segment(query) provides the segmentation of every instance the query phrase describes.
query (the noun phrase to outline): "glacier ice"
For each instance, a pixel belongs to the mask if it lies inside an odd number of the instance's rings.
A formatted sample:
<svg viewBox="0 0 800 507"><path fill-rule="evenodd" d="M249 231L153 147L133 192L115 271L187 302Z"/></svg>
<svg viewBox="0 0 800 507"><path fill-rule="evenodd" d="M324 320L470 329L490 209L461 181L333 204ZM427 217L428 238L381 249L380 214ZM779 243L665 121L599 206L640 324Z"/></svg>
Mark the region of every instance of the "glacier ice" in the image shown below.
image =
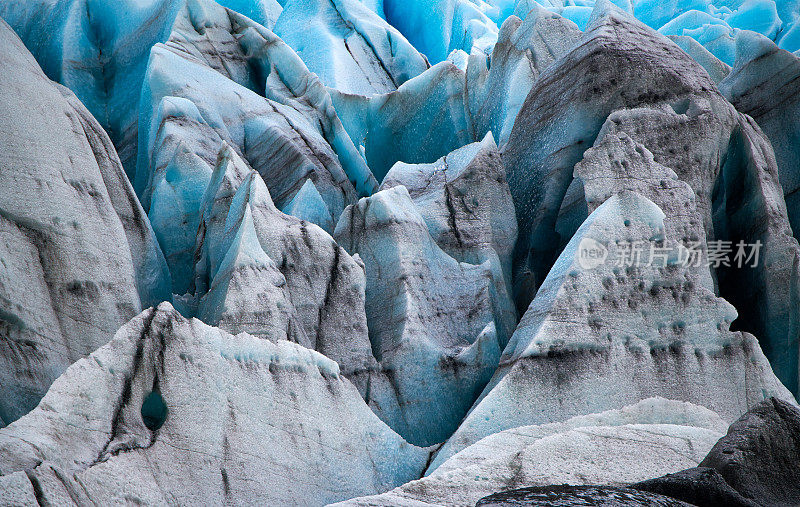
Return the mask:
<svg viewBox="0 0 800 507"><path fill-rule="evenodd" d="M67 89L50 81L10 27L0 20L0 129L3 133L0 152L0 354L0 425L7 424L34 408L49 386L70 364L109 341L117 329L144 308L170 298L169 272L146 216L136 198L107 135L83 105Z"/></svg>
<svg viewBox="0 0 800 507"><path fill-rule="evenodd" d="M495 252L500 259L506 274L510 277L511 257L517 234L514 205L506 180L501 158L490 132L481 142L470 144L444 156L432 164L408 164L400 162L396 163L383 180L380 190L404 186L424 218L430 233L436 242L446 253L460 261L478 264L490 257L489 251Z"/></svg>
<svg viewBox="0 0 800 507"><path fill-rule="evenodd" d="M395 91L369 96L332 90L331 94L335 108L353 142L363 148L365 160L379 182L396 162L413 163L432 163L449 153L470 143L481 141L490 131L501 148L506 142L518 113L540 73L578 41L581 33L574 24L541 8L534 8L523 21L516 17L509 18L501 29L498 42L488 54L478 51L468 54L456 50L445 60L406 82Z"/></svg>
<svg viewBox="0 0 800 507"><path fill-rule="evenodd" d="M428 61L392 26L357 0L291 0L286 3L285 8L274 29L275 34L292 47L310 70L318 75L323 84L342 92L369 96L373 94L390 92L428 68Z"/></svg>
<svg viewBox="0 0 800 507"><path fill-rule="evenodd" d="M495 276L502 277L502 272L492 268L490 260L480 264L460 263L448 255L434 242L427 225L405 187L397 186L379 192L346 209L337 226L334 237L350 254L358 254L366 268L366 314L373 351L396 392L398 404L395 413L376 403L371 404L380 417L408 441L421 446L442 442L454 430L493 372L501 353L498 320L495 316L491 290Z"/></svg>
<svg viewBox="0 0 800 507"><path fill-rule="evenodd" d="M655 397L646 399L619 409L613 409L599 413L576 416L565 421L535 426L521 426L488 436L453 456L427 475L436 475L478 464L484 456L498 456L499 452L507 453L520 448L535 440L560 433L585 427L608 427L638 425L664 425L679 426L702 429L719 434L727 431L728 425L714 412L704 407L689 403Z"/></svg>
<svg viewBox="0 0 800 507"><path fill-rule="evenodd" d="M256 96L267 97L275 113L281 116L288 127L309 132L286 134L294 142L290 151L311 151L303 158L318 158L329 174L315 170L315 184L335 214L342 206L335 206L322 180L334 180L331 184L344 186L342 179L350 182L358 196L370 195L378 185L345 132L333 109L330 96L317 78L309 72L302 60L270 30L207 0L192 0L178 17L169 40L163 45L156 45L153 51L167 50L191 62L214 70L232 82L217 79L220 86L233 94L239 85L255 93L244 93L243 106L257 100ZM219 128L218 122L225 122L230 135L256 145L251 150L254 157L272 155L263 151L277 148L266 139L261 144L248 137L263 136L271 122L261 117L263 108L248 111L237 122L231 113L206 113L212 126ZM157 87L187 87L187 83L169 80L169 69L158 68L152 55L148 78ZM150 97L154 92L146 84L142 103L149 103L151 111L158 103ZM272 189L276 202L282 202L284 189ZM270 179L258 163L250 161L270 185ZM142 185L142 177L146 182L147 170L137 171L137 184ZM140 143L140 158L149 154L146 149L148 142ZM303 136L321 138L319 143L307 142ZM152 113L144 111L142 116L152 122ZM198 99L200 105L223 107L211 101L206 105ZM351 191L345 187L337 192L346 194ZM192 73L188 72L182 79L191 79ZM294 190L299 190L301 183Z"/></svg>
<svg viewBox="0 0 800 507"><path fill-rule="evenodd" d="M718 84L731 72L731 66L721 61L697 41L689 36L678 35L676 36L669 36L670 39L690 56L706 70L713 81Z"/></svg>
<svg viewBox="0 0 800 507"><path fill-rule="evenodd" d="M244 334L234 335L182 317L166 302L157 308L149 309L121 328L112 341L73 365L57 380L38 408L0 431L0 490L10 481L14 490L24 490L14 472L23 472L38 489L39 502L72 498L70 503L93 504L135 503L152 505L239 502L251 504L318 505L392 488L420 475L428 457L428 451L408 444L373 414L350 383L340 375L338 365L322 355L287 341L274 343ZM143 401L155 391L167 409L158 429L152 430L142 416Z"/></svg>
<svg viewBox="0 0 800 507"><path fill-rule="evenodd" d="M733 64L735 49L732 29L722 20L707 13L693 10L685 12L675 18L660 28L659 33L669 36L686 36L693 37L716 57L729 65Z"/></svg>
<svg viewBox="0 0 800 507"><path fill-rule="evenodd" d="M470 144L451 153L432 164L395 164L383 180L380 190L404 186L423 219L433 240L443 251L458 261L473 264L489 263L493 270L492 305L494 309L501 348L505 346L516 324L517 318L511 295L511 259L517 236L517 227L513 204L501 159L490 133L482 142Z"/></svg>
<svg viewBox="0 0 800 507"><path fill-rule="evenodd" d="M283 10L283 6L287 3L286 0L223 0L216 3L243 15L257 23L269 29L274 27Z"/></svg>
<svg viewBox="0 0 800 507"><path fill-rule="evenodd" d="M742 32L736 37L737 53L735 65L730 74L720 84L720 90L737 109L753 118L768 136L774 151L788 211L793 230L800 228L800 203L796 192L800 185L800 148L800 124L797 119L800 112L800 96L798 92L800 69L800 58L778 47L767 38L754 33Z"/></svg>
<svg viewBox="0 0 800 507"><path fill-rule="evenodd" d="M742 32L749 31L761 34L776 42L781 42L794 48L791 33L800 18L797 1L793 0L741 0L733 1L683 0L663 2L655 0L641 0L634 2L633 12L641 21L664 34L691 37L701 44L718 58L729 65L733 65L734 55L733 39Z"/></svg>
<svg viewBox="0 0 800 507"><path fill-rule="evenodd" d="M175 294L184 294L189 288L195 235L199 218L199 205L223 141L234 147L263 178L276 204L283 208L310 178L328 208L331 222L360 195L368 195L377 185L364 161L350 140L332 108L330 96L289 47L268 30L211 2L192 0L176 19L174 32L167 43L153 48L142 94L139 158L136 183L162 245L172 273ZM236 54L235 65L220 58L221 54Z"/></svg>
<svg viewBox="0 0 800 507"><path fill-rule="evenodd" d="M654 106L671 108L671 104L686 104L686 114L690 104L699 104L688 118L674 112L673 123L685 125L673 135L691 135L682 130L702 130L704 137L692 136L704 144L689 145L694 152L687 155L681 142L678 147L666 146L662 151L686 167L685 171L691 178L703 178L712 169L692 170L695 165L718 165L718 149L713 144L726 142L707 134L723 129L718 124L725 122L732 123L734 114L728 104L727 118L714 113L726 107L723 97L709 93L713 88L705 72L675 46L621 12L598 8L595 19L578 44L547 69L534 86L518 116L503 155L520 223L520 241L517 248L517 292L520 298L520 309L524 311L532 293L549 270L554 254L567 242L574 229L562 234L556 232L562 203L572 180L572 169L595 140L607 118L615 109ZM649 64L646 54L657 52L663 56ZM667 136L671 131L653 129L652 136ZM710 194L712 189L695 186L695 191ZM660 161L678 172L677 163ZM704 210L704 222L709 224L711 212ZM648 130L639 125L637 132L647 136ZM697 114L704 110L711 110L705 115ZM702 96L692 102L693 95ZM576 227L582 221L573 221Z"/></svg>
<svg viewBox="0 0 800 507"><path fill-rule="evenodd" d="M789 295L773 297L758 290L757 295L768 307L765 312L776 316L766 318L766 323L759 330L762 346L774 369L788 387L794 389L793 373L795 369L792 350L795 345L791 327L775 326L772 322L791 320L793 309L794 260L791 254L793 240L784 233L775 234L769 230L787 230L786 219L776 220L764 215L785 216L776 193L774 166L765 159L743 163L739 143L757 143L758 136L747 128L733 135L728 162L724 165L715 190L717 201L735 199L737 208L750 210L750 216L746 220L729 205L715 205L714 230L718 235L730 234L744 242L762 242L769 245L763 265L741 270L734 275L721 264L716 271L716 283L740 311L740 319L751 323L759 321L752 306L743 302L754 298L741 289L753 288L761 284L765 287L785 287ZM699 210L709 205L699 205L691 187L677 179L674 173L657 162L645 146L631 140L627 134L620 134L621 130L636 131L625 125L639 114L634 110L611 114L593 147L585 153L584 158L575 168L575 175L582 179L589 210L593 209L616 191L625 189L639 192L654 201L666 213L665 224L667 235L677 239L682 245L694 245L695 251L704 256L707 248ZM714 286L706 269L693 273L696 282L712 290ZM742 191L738 182L760 180L773 184L754 184L749 194ZM765 153L764 145L750 144L751 154ZM767 225L763 229L753 226L753 216L761 217L756 222ZM751 213L753 209L775 210L767 213ZM653 125L657 116L650 113L648 122Z"/></svg>
<svg viewBox="0 0 800 507"><path fill-rule="evenodd" d="M289 202L283 207L282 211L287 214L317 225L330 234L332 234L335 225L333 217L328 207L311 179L307 179L301 188Z"/></svg>
<svg viewBox="0 0 800 507"><path fill-rule="evenodd" d="M472 506L480 499L492 493L527 486L555 484L591 484L624 485L650 478L664 470L678 471L687 464L698 464L727 429L727 424L712 411L695 405L656 398L651 398L622 409L573 418L565 422L513 428L486 437L452 457L427 476L382 494L340 502L337 506L368 506L427 505Z"/></svg>
<svg viewBox="0 0 800 507"><path fill-rule="evenodd" d="M617 266L626 245L636 241L656 244L668 241L662 210L642 195L626 190L609 198L590 215L559 257L505 349L499 367L479 399L454 434L439 451L431 466L432 470L459 451L490 434L518 426L553 422L579 415L623 407L651 395L685 401L711 408L729 422L769 395L792 400L792 394L777 380L753 335L728 330L737 310L694 280L690 270L675 262ZM579 257L590 239L606 248L609 261L587 270Z"/></svg>
<svg viewBox="0 0 800 507"><path fill-rule="evenodd" d="M315 350L338 362L343 373L366 395L369 384L376 394L383 389L384 381L375 377L380 375L369 340L365 310L365 277L363 267L317 226L284 214L276 208L261 177L244 162L230 146L225 146L221 152L201 207L201 219L195 247L196 257L193 292L196 315L205 322L233 333L245 332L270 340L288 339Z"/></svg>
<svg viewBox="0 0 800 507"><path fill-rule="evenodd" d="M623 0L612 2L618 7L634 15L646 25L666 35L692 38L715 56L729 65L733 65L734 55L734 38L745 30L766 36L792 53L800 47L800 41L797 36L800 7L796 0L737 0L733 1L719 0ZM527 0L518 0L509 5L499 11L503 14L491 17L499 26L511 13L523 18L531 10L539 5L574 22L583 30L588 26L592 8L598 3L593 0L556 2Z"/></svg>
<svg viewBox="0 0 800 507"><path fill-rule="evenodd" d="M49 77L71 89L108 133L117 150L128 175L133 179L136 164L139 94L146 70L150 49L155 43L164 41L169 37L173 21L187 0L153 0L146 2L135 0L33 0L24 2L3 2L0 6L0 16L15 29ZM276 0L220 0L219 4L238 9L257 22L272 27L282 8Z"/></svg>
<svg viewBox="0 0 800 507"><path fill-rule="evenodd" d="M709 291L715 290L710 271L704 264L708 262L708 249L702 215L698 210L695 193L689 185L681 180L671 169L656 162L652 153L644 146L632 139L624 132L615 135L614 130L618 116L612 114L602 130L592 148L585 153L583 159L575 167L574 175L582 182L588 212L592 212L617 193L624 191L632 191L647 198L659 207L664 214L664 236L680 245L690 245L702 262L687 266L687 277L691 277L691 282L702 286Z"/></svg>
<svg viewBox="0 0 800 507"><path fill-rule="evenodd" d="M609 3L596 7L592 22L577 45L544 72L534 86L516 120L503 155L518 216L520 237L515 254L515 293L519 310L523 313L555 259L584 217L570 212L581 198L572 170L603 131L624 132L652 153L656 162L673 170L694 192L708 240L754 243L759 240L770 259L749 270L716 269L712 274L718 282L719 293L740 309L740 328L758 335L780 378L793 392L797 390L796 368L798 341L796 328L775 323L796 321L797 305L793 303L799 278L794 267L800 254L789 225L777 175L778 169L766 138L756 125L727 102L705 71L674 44ZM647 55L662 55L656 61Z"/></svg>
<svg viewBox="0 0 800 507"><path fill-rule="evenodd" d="M560 15L576 24L577 27L582 31L586 29L590 19L592 11L592 7L583 5L569 5L560 10Z"/></svg>
<svg viewBox="0 0 800 507"><path fill-rule="evenodd" d="M257 173L252 173L243 183L234 199L241 202L232 205L225 222L224 238L216 249L220 253L212 272L213 277L207 291L198 302L197 316L203 321L233 332L245 330L256 336L274 341L289 340L307 347L312 346L297 319L297 315L286 286L286 280L275 263L263 250L256 234L250 201L258 198L256 193L264 189L253 186L253 177L258 178Z"/></svg>
<svg viewBox="0 0 800 507"><path fill-rule="evenodd" d="M109 131L129 174L134 170L136 142L136 116L139 89L145 72L149 47L169 37L173 20L187 0L159 0L144 4L128 1L110 4L94 0L62 0L51 2L37 0L20 4L9 2L0 7L0 13L20 34L50 77L70 87ZM367 53L387 47L404 50L390 53L389 63L402 54L418 61L414 53L419 50L432 64L444 61L453 50L490 55L496 42L498 29L512 14L524 19L530 11L541 7L575 22L582 28L587 25L594 1L504 0L439 0L431 1L337 0L334 8L340 13L331 19L324 14L330 8L327 2L304 0L224 0L219 3L244 15L268 29L273 29L280 18L280 31L285 33L309 66L329 84L327 76L340 71L324 54L336 54L323 49L323 41L338 40L339 54L355 63L342 45L349 26L361 26L360 33L366 34ZM695 0L668 1L639 0L614 2L651 27L672 35L694 38L723 62L733 65L733 38L743 30L760 32L790 52L800 51L800 16L797 1L749 0L745 1ZM320 27L301 36L287 28L306 19ZM379 34L397 33L396 29L404 35L383 41ZM349 77L343 79L358 87L364 85ZM340 33L332 39L323 38L327 34ZM283 16L284 5L290 12Z"/></svg>
<svg viewBox="0 0 800 507"><path fill-rule="evenodd" d="M406 82L393 92L368 97L331 91L334 107L353 143L363 147L365 160L377 180L381 181L392 166L399 161L410 163L431 163L450 152L474 141L464 105L465 73L447 60L435 65L418 76Z"/></svg>
<svg viewBox="0 0 800 507"><path fill-rule="evenodd" d="M481 51L488 54L497 39L497 27L480 8L482 0L383 0L383 12L386 20L395 27L421 52L434 64L444 61L453 50L461 49L469 54L475 51Z"/></svg>
<svg viewBox="0 0 800 507"><path fill-rule="evenodd" d="M490 56L477 53L471 55L466 72L466 92L470 121L475 139L491 131L501 146L506 143L520 108L541 72L566 52L579 38L581 34L577 26L560 16L537 6L532 9L522 21L514 15L505 21L500 30L497 43Z"/></svg>
<svg viewBox="0 0 800 507"><path fill-rule="evenodd" d="M788 407L800 384L800 247L797 242L797 100L800 0L18 0L6 0L0 11L0 82L0 326L0 504L217 503L296 505L471 505L488 494L531 485L596 483L583 496L696 465L731 420L755 406ZM733 255L740 246L760 246L757 262L739 269ZM692 467L665 482L710 480ZM779 480L752 473L760 497ZM784 460L788 453L759 449L760 463ZM624 260L630 241L640 242L639 259ZM727 246L731 265L711 259ZM670 252L657 265L650 247ZM586 250L605 253L587 266Z"/></svg>

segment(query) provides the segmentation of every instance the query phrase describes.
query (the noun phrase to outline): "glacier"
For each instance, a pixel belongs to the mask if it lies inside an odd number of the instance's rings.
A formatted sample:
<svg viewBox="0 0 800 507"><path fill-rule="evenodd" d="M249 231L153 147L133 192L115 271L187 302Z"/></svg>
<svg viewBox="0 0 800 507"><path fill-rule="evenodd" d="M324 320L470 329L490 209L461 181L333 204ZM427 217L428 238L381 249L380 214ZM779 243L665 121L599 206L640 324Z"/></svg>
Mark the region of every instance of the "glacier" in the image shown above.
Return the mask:
<svg viewBox="0 0 800 507"><path fill-rule="evenodd" d="M439 247L456 260L472 264L480 264L488 261L493 267L495 305L504 316L500 319L504 346L516 324L516 314L511 297L512 255L518 232L513 200L506 180L501 158L490 132L483 141L465 146L430 164L395 164L383 180L380 190L403 186L407 190L415 206L422 216L432 238Z"/></svg>
<svg viewBox="0 0 800 507"><path fill-rule="evenodd" d="M192 0L176 19L173 33L167 43L154 45L142 90L139 144L136 183L169 263L177 294L184 294L189 288L195 234L198 226L200 202L222 142L235 146L248 163L261 174L278 206L286 206L310 178L328 208L331 222L360 195L368 194L377 184L347 135L332 108L329 95L293 52L272 33L244 17L238 18L215 3ZM228 63L216 56L225 52L237 54L238 67ZM324 224L328 219L322 215L319 219Z"/></svg>
<svg viewBox="0 0 800 507"><path fill-rule="evenodd" d="M541 76L520 111L502 155L517 208L520 239L515 250L515 293L519 310L523 313L563 248L585 217L579 181L573 175L575 166L606 131L623 131L653 153L656 162L669 167L694 190L708 241L759 242L779 258L751 269L733 272L719 265L713 271L719 292L740 310L743 329L759 336L778 373L792 390L796 390L797 341L792 325L776 328L772 323L796 321L793 299L798 281L796 266L798 243L792 236L785 203L775 195L782 194L775 155L762 146L769 141L754 121L736 110L719 92L705 71L674 44L609 3L598 8L580 43ZM651 51L663 55L658 61L645 56ZM606 82L626 85L619 87L600 86ZM760 301L755 305L742 303L744 299ZM753 222L753 211L763 217Z"/></svg>
<svg viewBox="0 0 800 507"><path fill-rule="evenodd" d="M0 503L10 505L195 504L406 506L534 505L543 496L570 501L608 499L671 504L800 504L795 463L800 457L800 243L800 127L800 0L6 0L0 4L0 395Z"/></svg>
<svg viewBox="0 0 800 507"><path fill-rule="evenodd" d="M380 375L368 335L365 307L366 282L363 265L350 256L319 227L283 213L276 208L261 177L226 145L221 152L203 201L201 223L196 240L197 261L194 272L194 293L181 299L183 311L231 333L245 332L271 341L288 340L318 351L337 362L343 374L352 380L365 395L368 385L375 384L372 393L379 393Z"/></svg>
<svg viewBox="0 0 800 507"><path fill-rule="evenodd" d="M784 192L790 221L794 229L800 226L800 219L796 195L798 176L796 169L800 160L797 149L797 141L800 137L797 121L798 99L794 82L800 72L800 63L796 57L777 46L769 39L756 33L742 32L736 38L736 58L733 69L719 84L720 90L727 99L741 111L754 119L769 138L774 150L776 161L780 170L779 178Z"/></svg>

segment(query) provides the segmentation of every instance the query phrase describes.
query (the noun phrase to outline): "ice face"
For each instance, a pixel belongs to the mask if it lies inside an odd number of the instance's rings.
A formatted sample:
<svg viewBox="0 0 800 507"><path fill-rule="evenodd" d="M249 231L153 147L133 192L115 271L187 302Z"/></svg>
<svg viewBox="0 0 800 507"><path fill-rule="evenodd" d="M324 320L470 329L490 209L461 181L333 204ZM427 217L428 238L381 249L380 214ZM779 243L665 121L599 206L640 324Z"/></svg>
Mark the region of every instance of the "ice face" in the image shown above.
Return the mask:
<svg viewBox="0 0 800 507"><path fill-rule="evenodd" d="M387 373L397 394L400 412L394 413L380 406L374 407L381 418L408 440L424 446L441 442L457 425L494 370L501 351L493 309L491 287L495 276L503 276L489 261L477 265L460 263L442 251L432 238L426 223L404 186L398 186L380 192L348 208L340 219L334 237L351 254L358 254L366 269L366 312L372 346L376 358Z"/></svg>
<svg viewBox="0 0 800 507"><path fill-rule="evenodd" d="M172 272L175 293L182 294L189 290L195 235L199 219L199 205L223 141L235 147L250 166L260 173L278 207L286 206L310 178L328 210L332 222L346 206L375 188L374 178L344 130L332 107L329 94L292 50L269 31L212 3L192 2L177 17L168 44L153 47L142 96L139 143L139 158L136 180L145 207L149 211ZM228 64L217 55L228 53L238 54L237 64Z"/></svg>
<svg viewBox="0 0 800 507"><path fill-rule="evenodd" d="M752 336L728 330L737 313L731 305L694 281L690 271L676 263L618 265L625 246L637 240L656 244L670 239L665 236L664 212L641 194L625 191L608 199L589 216L556 262L503 353L499 367L481 397L432 463L432 470L461 450L490 434L523 425L562 421L579 414L619 408L650 395L691 402L711 408L729 422L767 395L791 400L792 396L776 377ZM602 245L608 256L599 263L587 265L582 259L588 245Z"/></svg>
<svg viewBox="0 0 800 507"><path fill-rule="evenodd" d="M706 70L713 81L718 84L730 73L731 66L721 61L697 41L689 36L681 35L674 35L668 37Z"/></svg>
<svg viewBox="0 0 800 507"><path fill-rule="evenodd" d="M219 260L217 265L213 266L211 282L206 293L199 300L197 314L200 319L224 329L235 331L246 330L252 334L272 341L289 340L307 347L313 346L297 320L297 314L288 291L286 280L276 264L263 250L256 234L252 209L249 201L254 178L258 178L257 173L252 173L239 189L226 219L223 235L218 244L212 244Z"/></svg>
<svg viewBox="0 0 800 507"><path fill-rule="evenodd" d="M151 47L156 43L166 41L172 30L173 21L187 2L183 0L154 0L143 2L136 0L125 0L110 2L103 0L36 0L31 2L4 2L0 7L0 14L17 32L50 78L70 88L109 134L129 178L133 181L136 161L138 107L140 92L146 71ZM275 0L221 0L219 4L234 9L242 9L242 13L259 23L271 28L282 8Z"/></svg>
<svg viewBox="0 0 800 507"><path fill-rule="evenodd" d="M459 0L383 0L383 10L386 20L395 27L420 51L434 64L444 61L453 50L460 49L468 53L477 50L488 54L497 39L497 25L491 21L480 8L486 5L483 1Z"/></svg>
<svg viewBox="0 0 800 507"><path fill-rule="evenodd" d="M403 186L407 189L417 209L424 219L429 232L438 246L457 261L473 264L489 263L493 272L493 280L491 297L501 346L505 346L517 321L515 308L511 296L511 257L517 234L517 228L513 202L506 181L501 159L490 133L482 142L468 145L449 154L433 164L395 164L382 183L381 190Z"/></svg>
<svg viewBox="0 0 800 507"><path fill-rule="evenodd" d="M382 491L420 476L429 452L408 444L371 412L353 385L340 375L337 363L320 354L284 340L274 343L242 333L235 336L192 319L186 320L167 303L145 312L122 328L111 342L72 366L50 390L42 406L0 432L0 458L3 464L0 486L5 491L8 477L23 469L42 478L39 497L57 501L67 491L79 492L72 502L104 504L133 500L143 504L223 502L229 496L253 503L292 504L298 499L317 505ZM293 487L286 488L287 473L293 478ZM66 482L51 482L48 478L61 476Z"/></svg>
<svg viewBox="0 0 800 507"><path fill-rule="evenodd" d="M765 36L791 52L798 50L797 21L800 17L796 1L751 0L731 2L708 0L673 0L667 1L647 0L623 1L612 2L619 8L632 14L642 22L666 35L691 37L702 45L717 58L729 65L734 65L734 38L742 31L751 31ZM529 11L540 6L574 22L583 30L587 27L592 9L598 2L592 0L577 2L558 2L518 0L513 7L496 1L498 15L491 17L499 25L513 13L523 19Z"/></svg>
<svg viewBox="0 0 800 507"><path fill-rule="evenodd" d="M379 375L367 332L364 297L365 281L363 268L317 226L280 212L275 206L263 181L230 146L225 145L221 151L201 206L201 217L195 248L197 262L194 267L193 294L197 315L204 321L233 333L246 332L269 340L288 339L318 351L338 362L344 375L351 379L364 394L372 376Z"/></svg>
<svg viewBox="0 0 800 507"><path fill-rule="evenodd" d="M378 181L382 180L391 167L398 161L409 163L431 163L450 152L475 140L472 136L464 100L466 78L464 72L450 62L442 62L406 82L394 92L369 97L331 92L334 106L354 144L363 146L366 161Z"/></svg>
<svg viewBox="0 0 800 507"><path fill-rule="evenodd" d="M751 116L768 136L774 150L780 177L793 230L797 230L800 225L800 214L796 191L800 186L800 176L796 169L800 163L800 152L797 147L800 139L800 128L796 119L800 102L797 97L795 79L800 73L800 59L786 51L782 50L767 38L754 33L742 32L736 38L737 55L734 68L726 79L720 83L720 90L740 111Z"/></svg>
<svg viewBox="0 0 800 507"><path fill-rule="evenodd" d="M386 94L369 96L332 91L333 104L353 142L363 147L366 161L380 182L395 162L414 163L433 163L439 158L467 144L480 141L490 132L501 147L506 143L518 113L540 73L577 42L580 32L575 25L562 17L535 7L522 22L516 17L508 18L500 33L499 41L489 53L475 52L466 57L456 51L450 55L455 58L438 64L406 82L395 91Z"/></svg>
<svg viewBox="0 0 800 507"><path fill-rule="evenodd" d="M289 203L285 205L282 211L287 214L317 225L324 229L328 234L333 234L334 224L334 218L325 202L311 179L308 179Z"/></svg>
<svg viewBox="0 0 800 507"><path fill-rule="evenodd" d="M345 93L364 95L390 92L428 68L427 60L392 26L357 0L295 0L288 2L274 29L275 33L294 49L311 71L318 75L325 85Z"/></svg>
<svg viewBox="0 0 800 507"><path fill-rule="evenodd" d="M579 43L540 76L517 117L503 155L518 216L520 237L515 251L515 294L519 312L523 312L555 260L584 217L579 212L580 191L573 178L574 170L590 146L600 141L606 132L624 132L654 155L654 159L671 170L694 191L705 234L710 240L768 244L775 257L769 268L762 264L746 271L727 270L723 265L711 273L718 280L718 290L739 309L742 328L759 336L782 381L794 390L797 340L790 328L773 326L775 315L794 323L796 309L791 296L798 282L793 266L798 254L797 242L791 237L778 178L778 166L765 144L769 140L724 98L706 72L674 44L609 3L596 8L592 22ZM663 55L657 62L643 56L650 51ZM605 82L627 83L621 88L598 85ZM633 161L620 160L623 169ZM754 210L761 219L752 222ZM762 301L758 306L743 301Z"/></svg>
<svg viewBox="0 0 800 507"><path fill-rule="evenodd" d="M692 245L697 255L703 260L688 274L694 282L713 292L714 286L710 271L703 265L709 259L702 216L698 210L695 195L690 186L679 179L672 170L656 162L652 154L642 145L634 141L626 133L614 134L617 117L612 115L591 149L586 152L582 161L576 165L574 175L581 180L588 211L592 212L614 195L622 191L632 191L651 199L664 213L664 235L682 245Z"/></svg>
<svg viewBox="0 0 800 507"><path fill-rule="evenodd" d="M541 72L566 52L581 36L577 26L565 18L534 5L532 10L521 20L515 16L507 19L502 25L497 42L491 55L474 54L470 56L466 80L468 108L474 135L477 139L491 131L501 147L506 144L515 120L527 96Z"/></svg>
<svg viewBox="0 0 800 507"><path fill-rule="evenodd" d="M9 423L35 407L53 380L75 361L109 341L118 328L143 308L171 298L169 277L163 257L148 220L134 194L108 136L71 91L50 81L10 27L0 20L1 70L0 128L8 135L0 154L0 250L0 295L3 344L0 348L0 425Z"/></svg>
<svg viewBox="0 0 800 507"><path fill-rule="evenodd" d="M576 23L583 30L586 26L595 1L559 2L524 0L449 0L400 2L339 0L334 4L304 0L277 2L273 0L227 0L219 3L272 30L281 17L278 34L285 35L311 69L319 74L326 85L335 86L337 72L343 89L360 93L378 86L396 86L421 71L419 52L432 63L443 62L454 49L490 55L498 37L498 29L512 14L524 19L533 10L544 8ZM147 3L121 2L62 0L55 2L35 1L22 4L8 2L1 7L0 14L16 29L50 77L72 88L112 137L129 175L134 169L138 97L151 45L168 39L175 17L185 5L185 0L161 0ZM735 35L743 30L759 32L790 52L800 50L797 1L752 0L732 2L701 0L674 0L667 2L648 0L622 1L614 2L651 27L669 35L692 37L727 65L733 65ZM361 49L347 52L347 25L360 26L352 42ZM319 27L313 30L291 30L292 25L307 22ZM335 41L336 50L320 50L323 41ZM374 83L353 77L368 74ZM353 71L344 76L344 67ZM372 66L366 74L360 69ZM284 3L289 12L283 15Z"/></svg>

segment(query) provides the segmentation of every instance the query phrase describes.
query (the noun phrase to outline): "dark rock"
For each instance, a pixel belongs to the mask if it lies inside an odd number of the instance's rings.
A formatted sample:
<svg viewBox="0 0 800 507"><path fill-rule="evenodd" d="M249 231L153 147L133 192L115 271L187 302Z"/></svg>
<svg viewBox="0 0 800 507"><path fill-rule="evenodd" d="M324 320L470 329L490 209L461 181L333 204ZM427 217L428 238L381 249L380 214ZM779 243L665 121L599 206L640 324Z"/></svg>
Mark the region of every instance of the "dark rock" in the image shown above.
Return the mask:
<svg viewBox="0 0 800 507"><path fill-rule="evenodd" d="M800 408L773 397L759 404L731 425L727 435L718 441L699 467L636 484L632 488L663 494L702 506L714 506L718 505L739 506L765 505L774 506L800 505L800 469L797 465L800 461Z"/></svg>
<svg viewBox="0 0 800 507"><path fill-rule="evenodd" d="M749 507L757 504L745 498L729 485L716 469L701 467L695 467L687 470L642 482L631 486L635 489L663 495L689 502L700 507L724 505L731 507Z"/></svg>
<svg viewBox="0 0 800 507"><path fill-rule="evenodd" d="M604 486L576 486L562 485L519 489L491 495L482 499L477 503L475 507L514 506L611 506L617 507L626 506L648 506L679 507L691 505L684 502L654 493L623 488Z"/></svg>
<svg viewBox="0 0 800 507"><path fill-rule="evenodd" d="M718 442L700 465L718 470L727 483L746 497L754 499L765 505L800 505L800 411L797 407L779 399L771 398L756 406L731 425L727 435Z"/></svg>

